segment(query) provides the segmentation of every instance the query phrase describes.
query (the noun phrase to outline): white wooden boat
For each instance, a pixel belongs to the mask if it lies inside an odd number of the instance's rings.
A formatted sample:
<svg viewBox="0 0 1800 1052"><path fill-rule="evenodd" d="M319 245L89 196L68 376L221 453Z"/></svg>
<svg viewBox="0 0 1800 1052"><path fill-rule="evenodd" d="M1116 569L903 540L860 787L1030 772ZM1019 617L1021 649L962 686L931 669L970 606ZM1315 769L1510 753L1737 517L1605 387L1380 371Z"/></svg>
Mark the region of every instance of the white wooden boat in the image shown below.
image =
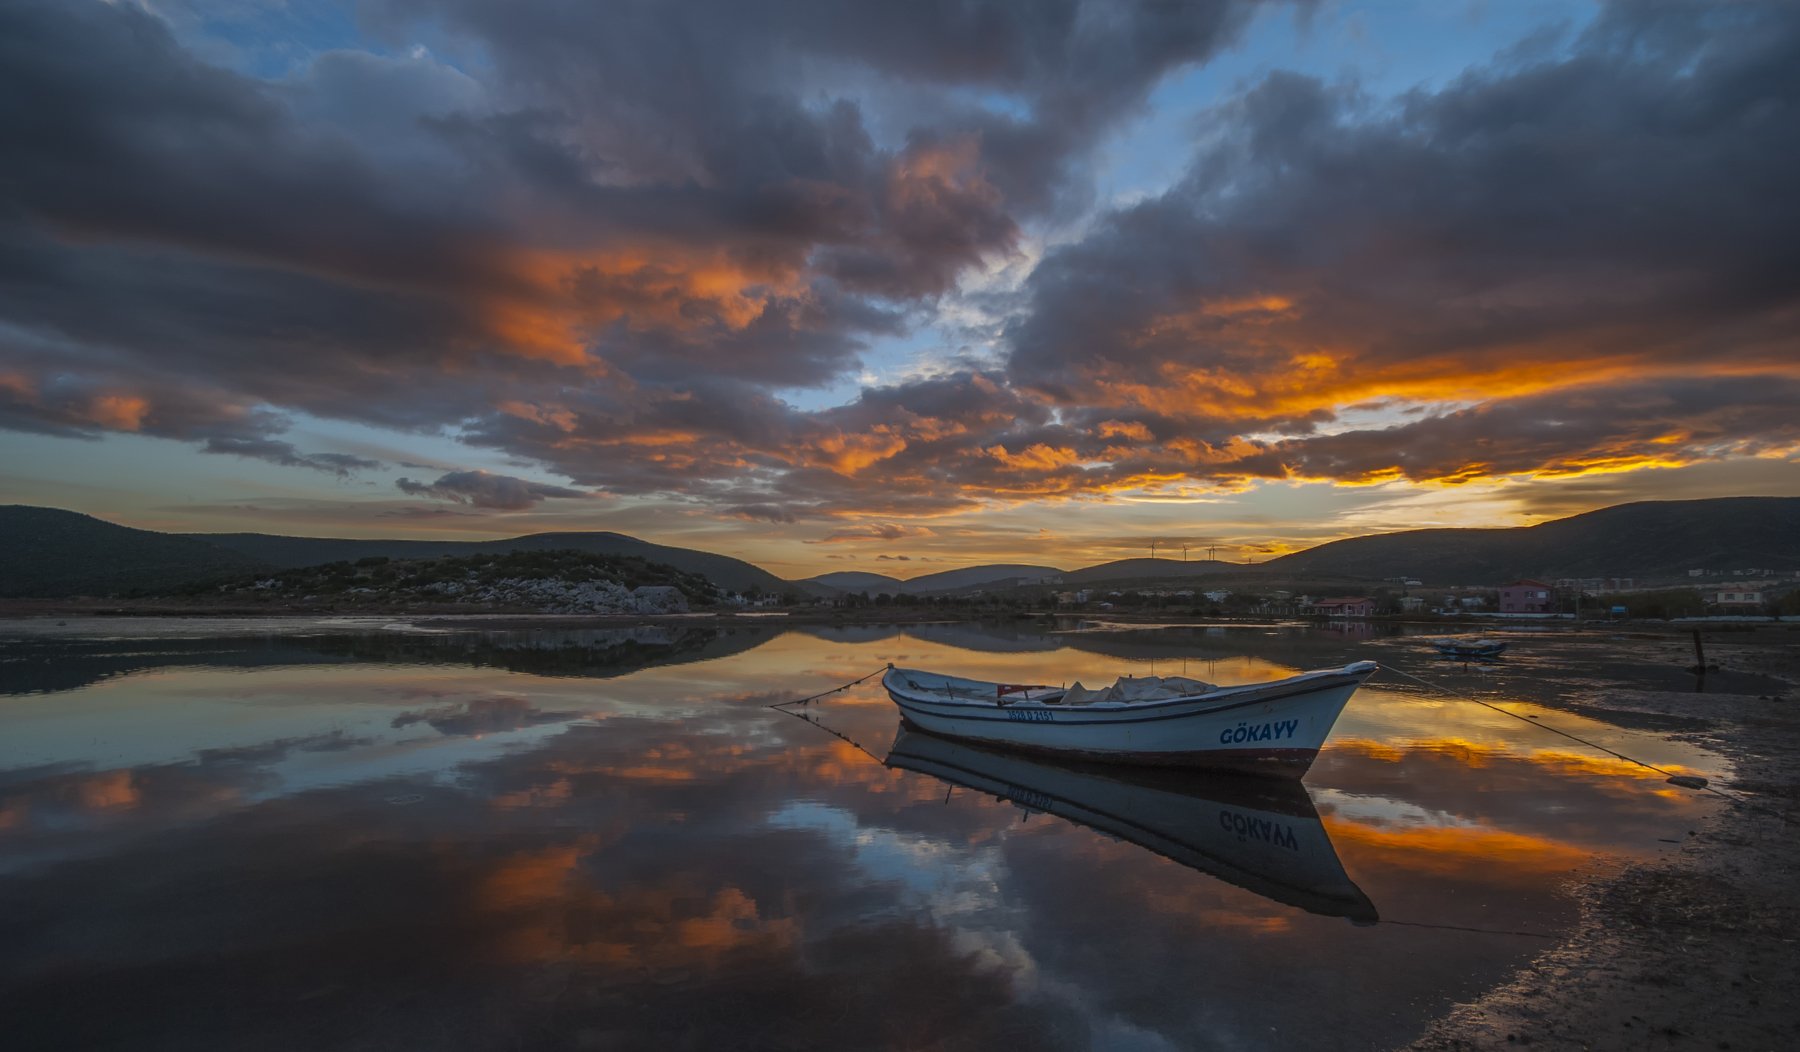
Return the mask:
<svg viewBox="0 0 1800 1052"><path fill-rule="evenodd" d="M1260 778L1239 774L1068 763L998 751L902 728L884 762L889 766L919 773L1012 802L1027 811L1047 813L1121 839L1262 896L1315 913L1371 924L1379 919L1375 906L1347 874L1303 784L1289 779Z"/></svg>
<svg viewBox="0 0 1800 1052"><path fill-rule="evenodd" d="M1271 682L1225 687L1178 680L1173 693L1152 677L1124 679L1096 696L1076 688L1006 684L968 679L914 669L889 668L882 684L910 723L931 733L1008 749L1116 763L1238 769L1299 776L1310 766L1355 689L1378 669L1374 661L1361 661L1340 668L1311 671Z"/></svg>

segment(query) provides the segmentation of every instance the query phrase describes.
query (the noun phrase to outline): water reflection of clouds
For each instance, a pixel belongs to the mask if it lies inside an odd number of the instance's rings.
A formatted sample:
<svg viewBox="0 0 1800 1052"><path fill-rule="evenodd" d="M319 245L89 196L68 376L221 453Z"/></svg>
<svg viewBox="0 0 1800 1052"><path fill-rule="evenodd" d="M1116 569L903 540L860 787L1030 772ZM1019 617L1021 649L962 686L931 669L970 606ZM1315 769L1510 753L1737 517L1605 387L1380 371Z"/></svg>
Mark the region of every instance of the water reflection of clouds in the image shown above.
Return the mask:
<svg viewBox="0 0 1800 1052"><path fill-rule="evenodd" d="M578 718L583 714L575 711L548 711L535 707L529 699L514 695L495 695L446 704L427 709L404 712L390 720L390 727L397 729L422 723L445 735L478 735L516 730L548 723L561 723Z"/></svg>
<svg viewBox="0 0 1800 1052"><path fill-rule="evenodd" d="M203 668L120 678L48 699L13 699L0 784L0 842L7 846L0 925L0 1008L33 1034L118 1044L139 1033L199 1035L246 1046L277 1032L306 1033L314 1048L445 1035L444 1046L484 1047L546 1034L642 1045L1082 1044L1132 1040L1146 1045L1392 1043L1422 1016L1498 977L1538 946L1515 938L1386 925L1366 929L1302 913L1090 829L880 764L851 745L761 705L838 685L899 658L997 679L1114 676L1145 656L1088 649L979 651L964 634L792 632L735 655L597 680L438 664L277 666L224 685ZM1380 690L1364 694L1308 779L1342 861L1388 920L1548 932L1573 917L1558 878L1602 853L1642 853L1705 806L1483 709ZM881 753L897 722L880 690L870 683L819 705L816 717ZM1272 652L1214 656L1213 667L1264 679L1289 668ZM1704 763L1704 753L1574 720L1673 762ZM106 1012L90 1010L98 978L129 993ZM1158 662L1201 659L1181 640ZM60 757L52 765L19 766L32 752ZM113 744L141 725L150 740Z"/></svg>

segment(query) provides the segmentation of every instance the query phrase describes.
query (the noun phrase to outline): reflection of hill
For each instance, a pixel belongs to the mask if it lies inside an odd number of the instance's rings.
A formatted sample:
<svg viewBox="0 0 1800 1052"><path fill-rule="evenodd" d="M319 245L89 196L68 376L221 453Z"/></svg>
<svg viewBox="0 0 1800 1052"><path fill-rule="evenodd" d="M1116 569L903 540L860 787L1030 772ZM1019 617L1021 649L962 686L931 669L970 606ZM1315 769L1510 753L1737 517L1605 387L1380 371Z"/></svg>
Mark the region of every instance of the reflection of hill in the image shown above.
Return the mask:
<svg viewBox="0 0 1800 1052"><path fill-rule="evenodd" d="M545 676L610 678L648 667L707 660L751 650L783 631L777 627L718 627L675 625L582 630L499 632L421 636L387 633L299 638L241 638L106 640L31 639L9 642L0 660L4 674L0 695L47 693L78 689L103 680L172 667L234 669L375 661L390 664L474 665Z"/></svg>
<svg viewBox="0 0 1800 1052"><path fill-rule="evenodd" d="M1305 788L1299 782L1224 775L1068 765L975 747L911 730L900 731L886 764L989 794L1031 810L1045 812L1119 838L1273 900L1321 914L1371 923L1378 918L1374 905L1346 874Z"/></svg>
<svg viewBox="0 0 1800 1052"><path fill-rule="evenodd" d="M1062 646L1057 637L1046 634L1044 625L1040 622L960 622L956 623L931 623L905 626L905 635L924 641L986 653L1006 653L1052 651Z"/></svg>
<svg viewBox="0 0 1800 1052"><path fill-rule="evenodd" d="M901 634L901 626L894 624L801 624L793 625L794 630L828 642L849 644L875 642L896 637Z"/></svg>
<svg viewBox="0 0 1800 1052"><path fill-rule="evenodd" d="M723 657L753 649L784 631L780 626L723 628L693 625L656 625L600 629L536 630L443 636L380 634L343 637L319 641L333 651L362 660L398 664L465 664L547 676L609 678L647 667L689 663Z"/></svg>
<svg viewBox="0 0 1800 1052"><path fill-rule="evenodd" d="M8 641L0 652L0 696L71 691L100 681L164 668L187 667L242 669L285 665L340 664L354 659L318 651L310 640L254 638L159 639L149 640L85 639L80 640L38 638Z"/></svg>
<svg viewBox="0 0 1800 1052"><path fill-rule="evenodd" d="M1102 629L1060 632L1049 637L1056 645L1126 660L1172 659L1219 660L1248 656L1261 658L1277 664L1299 667L1336 663L1344 654L1344 637L1324 636L1317 630L1247 626L1219 627L1197 626L1160 626L1152 628L1109 630ZM1402 631L1396 627L1375 628L1378 633L1397 635ZM1363 642L1363 637L1352 637L1348 642Z"/></svg>

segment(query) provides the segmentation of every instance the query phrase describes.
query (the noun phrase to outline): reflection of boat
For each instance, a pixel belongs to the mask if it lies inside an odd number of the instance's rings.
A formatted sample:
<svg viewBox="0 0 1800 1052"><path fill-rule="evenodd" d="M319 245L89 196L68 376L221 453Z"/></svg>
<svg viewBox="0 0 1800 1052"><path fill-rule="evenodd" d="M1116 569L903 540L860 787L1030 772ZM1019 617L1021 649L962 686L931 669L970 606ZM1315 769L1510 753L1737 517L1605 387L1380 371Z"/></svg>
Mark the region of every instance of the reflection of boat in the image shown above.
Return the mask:
<svg viewBox="0 0 1800 1052"><path fill-rule="evenodd" d="M902 728L885 762L888 766L921 773L1096 829L1268 898L1316 913L1372 923L1378 919L1375 906L1347 875L1304 786L1295 781L1229 774L1066 765L970 745Z"/></svg>
<svg viewBox="0 0 1800 1052"><path fill-rule="evenodd" d="M908 721L929 732L1006 748L1118 763L1236 768L1297 776L1307 770L1354 690L1378 668L1374 662L1364 661L1338 668L1308 672L1271 682L1222 688L1185 679L1127 678L1102 691L998 684L909 669L889 668L882 682Z"/></svg>
<svg viewBox="0 0 1800 1052"><path fill-rule="evenodd" d="M1462 638L1445 638L1430 640L1431 644L1441 655L1460 658L1483 658L1500 656L1507 648L1507 642L1498 640Z"/></svg>

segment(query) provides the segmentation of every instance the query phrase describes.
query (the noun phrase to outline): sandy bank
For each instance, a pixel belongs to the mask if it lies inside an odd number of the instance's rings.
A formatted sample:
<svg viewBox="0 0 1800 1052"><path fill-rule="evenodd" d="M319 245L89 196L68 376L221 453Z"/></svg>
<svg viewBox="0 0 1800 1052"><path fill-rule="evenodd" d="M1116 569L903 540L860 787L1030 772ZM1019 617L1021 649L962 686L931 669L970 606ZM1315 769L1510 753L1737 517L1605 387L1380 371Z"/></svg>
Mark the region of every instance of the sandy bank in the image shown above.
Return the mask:
<svg viewBox="0 0 1800 1052"><path fill-rule="evenodd" d="M1694 831L1677 853L1579 886L1582 921L1571 937L1532 962L1503 985L1436 1022L1411 1048L1432 1051L1502 1048L1787 1050L1800 1042L1800 828L1800 688L1800 632L1775 627L1707 639L1708 656L1724 669L1709 678L1705 693L1635 690L1601 684L1583 688L1565 699L1570 707L1604 720L1664 720L1671 736L1698 740L1732 760L1737 773L1718 787L1738 798ZM1685 666L1692 658L1686 635L1592 641L1618 649L1614 658ZM1733 679L1756 684L1761 693L1733 693ZM1787 684L1780 692L1767 687L1771 677Z"/></svg>

